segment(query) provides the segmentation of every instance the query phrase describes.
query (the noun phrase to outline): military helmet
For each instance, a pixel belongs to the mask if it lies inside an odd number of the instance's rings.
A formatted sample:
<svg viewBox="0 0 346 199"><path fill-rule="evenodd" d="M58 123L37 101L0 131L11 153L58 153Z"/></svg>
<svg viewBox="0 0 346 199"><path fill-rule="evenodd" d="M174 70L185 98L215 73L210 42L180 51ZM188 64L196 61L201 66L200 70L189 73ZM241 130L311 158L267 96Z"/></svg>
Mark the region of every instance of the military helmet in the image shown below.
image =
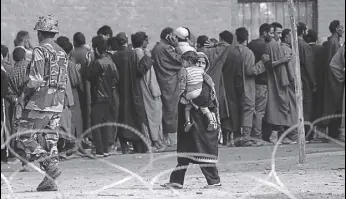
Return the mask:
<svg viewBox="0 0 346 199"><path fill-rule="evenodd" d="M53 18L52 15L47 15L49 16L43 16L39 17L39 19L35 26L34 30L41 31L56 33L59 33L58 26L58 21Z"/></svg>

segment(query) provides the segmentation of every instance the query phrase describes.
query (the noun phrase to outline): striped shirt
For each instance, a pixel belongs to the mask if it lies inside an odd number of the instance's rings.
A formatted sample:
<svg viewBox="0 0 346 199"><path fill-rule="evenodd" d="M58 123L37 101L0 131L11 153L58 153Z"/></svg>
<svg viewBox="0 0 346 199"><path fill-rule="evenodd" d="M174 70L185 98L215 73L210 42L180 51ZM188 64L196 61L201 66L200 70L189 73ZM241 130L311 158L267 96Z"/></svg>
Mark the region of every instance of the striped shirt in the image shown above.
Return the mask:
<svg viewBox="0 0 346 199"><path fill-rule="evenodd" d="M204 69L200 67L188 67L190 68L186 68L187 72L187 87L191 86L192 85L198 84L203 82Z"/></svg>
<svg viewBox="0 0 346 199"><path fill-rule="evenodd" d="M202 89L202 85L204 80L204 76L205 72L203 68L195 66L191 66L193 67L184 68L182 69L181 74L181 92L184 93L184 92L188 93L198 89Z"/></svg>

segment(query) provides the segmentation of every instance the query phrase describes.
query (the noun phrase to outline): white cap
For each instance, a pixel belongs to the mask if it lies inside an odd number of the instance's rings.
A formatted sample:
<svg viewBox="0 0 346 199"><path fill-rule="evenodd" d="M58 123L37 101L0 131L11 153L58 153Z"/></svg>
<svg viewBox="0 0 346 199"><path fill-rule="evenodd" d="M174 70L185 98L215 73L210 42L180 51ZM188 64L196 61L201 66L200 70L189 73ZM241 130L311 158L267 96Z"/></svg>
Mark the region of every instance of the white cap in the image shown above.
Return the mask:
<svg viewBox="0 0 346 199"><path fill-rule="evenodd" d="M178 37L181 39L187 39L187 38L189 35L189 33L187 29L182 27L180 27L176 29L175 32L175 33L177 36Z"/></svg>

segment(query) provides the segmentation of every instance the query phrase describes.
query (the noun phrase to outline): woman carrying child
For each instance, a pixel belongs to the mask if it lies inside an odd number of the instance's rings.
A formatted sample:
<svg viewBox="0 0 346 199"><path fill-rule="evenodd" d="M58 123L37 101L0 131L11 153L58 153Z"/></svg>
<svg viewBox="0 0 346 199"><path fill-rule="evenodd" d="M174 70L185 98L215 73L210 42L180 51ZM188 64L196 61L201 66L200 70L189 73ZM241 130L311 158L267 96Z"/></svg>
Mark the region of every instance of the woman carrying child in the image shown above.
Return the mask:
<svg viewBox="0 0 346 199"><path fill-rule="evenodd" d="M177 158L178 164L176 168L172 173L170 177L170 182L161 186L168 188L182 189L187 168L190 163L195 164L199 164L208 184L205 188L221 187L220 179L216 165L218 161L218 130L217 125L209 129L211 123L208 116L203 113L207 110L201 110L201 107L208 110L214 121L219 121L216 116L218 116L218 103L215 94L214 86L208 81L208 76L204 75L201 92L197 98L191 100L197 107L193 107L189 110L191 114L187 115L186 106L189 106L185 100L186 96L186 91L181 96L181 103L179 103L178 116L178 143L177 147L178 159ZM210 65L207 56L203 53L199 53L188 51L182 55L183 63L184 67L193 67L197 66L203 68L207 71ZM186 129L189 116L192 124L191 129ZM181 83L187 81L182 78ZM184 76L184 72L182 72L182 76ZM189 130L186 133L185 130Z"/></svg>

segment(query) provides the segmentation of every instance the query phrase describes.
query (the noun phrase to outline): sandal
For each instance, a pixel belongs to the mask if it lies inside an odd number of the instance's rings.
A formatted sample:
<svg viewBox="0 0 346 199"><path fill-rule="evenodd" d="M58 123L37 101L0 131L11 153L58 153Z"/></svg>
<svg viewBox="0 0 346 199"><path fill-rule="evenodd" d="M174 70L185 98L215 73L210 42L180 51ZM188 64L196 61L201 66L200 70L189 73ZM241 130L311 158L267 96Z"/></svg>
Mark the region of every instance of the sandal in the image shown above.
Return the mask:
<svg viewBox="0 0 346 199"><path fill-rule="evenodd" d="M167 183L160 186L166 188L179 189L183 189L183 185L176 183Z"/></svg>
<svg viewBox="0 0 346 199"><path fill-rule="evenodd" d="M217 184L208 185L203 187L203 189L208 189L219 188L223 185L221 183L217 183Z"/></svg>
<svg viewBox="0 0 346 199"><path fill-rule="evenodd" d="M210 119L208 126L207 131L213 131L217 129L217 125L215 121L211 120Z"/></svg>
<svg viewBox="0 0 346 199"><path fill-rule="evenodd" d="M191 128L193 125L191 122L186 122L184 126L184 130L185 132L189 132Z"/></svg>

